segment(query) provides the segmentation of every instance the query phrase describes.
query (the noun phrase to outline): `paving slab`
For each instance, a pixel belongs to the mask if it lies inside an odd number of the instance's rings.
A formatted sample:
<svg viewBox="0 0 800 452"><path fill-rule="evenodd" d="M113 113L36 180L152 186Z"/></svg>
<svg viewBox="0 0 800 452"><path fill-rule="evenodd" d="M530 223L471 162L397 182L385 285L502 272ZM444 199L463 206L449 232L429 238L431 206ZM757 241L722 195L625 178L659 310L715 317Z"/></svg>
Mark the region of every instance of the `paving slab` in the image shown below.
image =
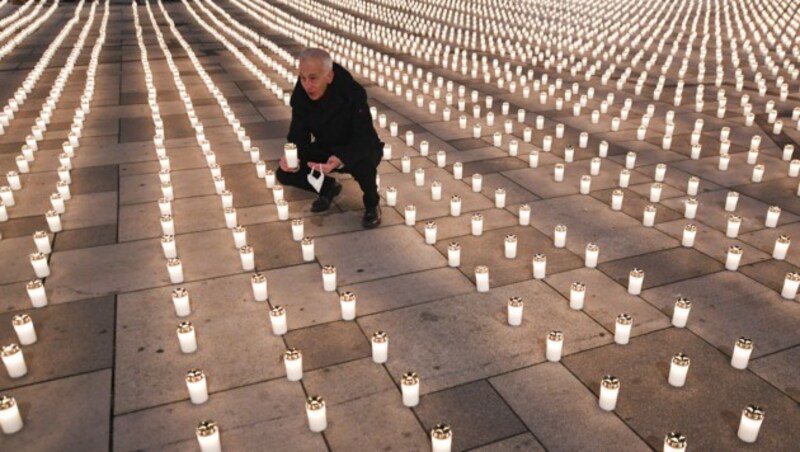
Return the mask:
<svg viewBox="0 0 800 452"><path fill-rule="evenodd" d="M750 370L795 400L800 402L800 388L797 387L794 370L800 365L800 346L796 346L789 349L751 361L748 367Z"/></svg>
<svg viewBox="0 0 800 452"><path fill-rule="evenodd" d="M740 240L728 238L724 233L716 230L709 226L694 220L682 219L659 224L655 227L678 240L682 240L684 228L690 224L695 226L697 231L695 240L692 248L724 264L727 259L727 255L729 247L734 246L740 247L743 251L741 259L740 266L748 265L770 259L771 255L751 246Z"/></svg>
<svg viewBox="0 0 800 452"><path fill-rule="evenodd" d="M522 451L531 451L536 452L545 450L542 446L531 433L525 433L481 447L474 449L474 451L485 452Z"/></svg>
<svg viewBox="0 0 800 452"><path fill-rule="evenodd" d="M736 435L742 409L751 404L768 407L774 415L772 424L764 423L757 442L749 447L764 450L778 450L796 442L800 432L788 426L800 418L800 407L777 390L748 371L740 371L730 367L729 358L687 330L668 329L633 339L628 347L604 347L564 358L564 365L591 390L595 405L602 376L610 373L620 379L620 393L615 413L655 449L661 447L666 432L679 431L686 436L691 447L737 449L743 447ZM681 388L672 387L667 381L671 356L679 352L685 353L692 360L685 386ZM603 413L597 405L591 408L596 413Z"/></svg>
<svg viewBox="0 0 800 452"><path fill-rule="evenodd" d="M285 335L286 344L290 347L299 349L303 354L303 369L316 369L371 356L370 344L358 324L352 321L339 321L290 331Z"/></svg>
<svg viewBox="0 0 800 452"><path fill-rule="evenodd" d="M645 274L643 284L643 289L655 287L724 270L724 265L693 249L684 247L678 247L670 249L604 263L598 266L599 270L607 275L627 290L630 271L636 268L644 270Z"/></svg>

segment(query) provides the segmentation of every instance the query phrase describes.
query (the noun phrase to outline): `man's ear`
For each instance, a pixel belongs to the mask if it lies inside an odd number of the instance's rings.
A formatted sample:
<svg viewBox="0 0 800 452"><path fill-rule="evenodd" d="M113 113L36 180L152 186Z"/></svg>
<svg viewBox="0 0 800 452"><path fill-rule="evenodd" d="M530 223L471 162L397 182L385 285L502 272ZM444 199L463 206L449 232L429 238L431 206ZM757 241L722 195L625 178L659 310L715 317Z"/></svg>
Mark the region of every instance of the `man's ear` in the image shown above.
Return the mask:
<svg viewBox="0 0 800 452"><path fill-rule="evenodd" d="M331 84L334 78L334 71L332 67L328 74L328 84Z"/></svg>

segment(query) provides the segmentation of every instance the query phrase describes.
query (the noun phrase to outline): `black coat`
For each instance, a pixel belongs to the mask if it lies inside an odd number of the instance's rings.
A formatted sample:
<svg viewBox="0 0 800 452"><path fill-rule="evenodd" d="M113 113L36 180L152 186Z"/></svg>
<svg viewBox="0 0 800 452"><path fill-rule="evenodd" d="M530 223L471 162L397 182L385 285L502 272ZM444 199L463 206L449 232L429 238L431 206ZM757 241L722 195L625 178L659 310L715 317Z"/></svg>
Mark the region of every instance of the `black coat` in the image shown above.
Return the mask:
<svg viewBox="0 0 800 452"><path fill-rule="evenodd" d="M325 163L331 155L336 155L346 166L352 166L364 159L370 159L377 165L382 155L383 144L375 131L367 102L366 91L345 68L333 63L334 78L322 97L316 101L311 100L298 80L291 96L292 118L287 140L297 145L299 158L304 161Z"/></svg>

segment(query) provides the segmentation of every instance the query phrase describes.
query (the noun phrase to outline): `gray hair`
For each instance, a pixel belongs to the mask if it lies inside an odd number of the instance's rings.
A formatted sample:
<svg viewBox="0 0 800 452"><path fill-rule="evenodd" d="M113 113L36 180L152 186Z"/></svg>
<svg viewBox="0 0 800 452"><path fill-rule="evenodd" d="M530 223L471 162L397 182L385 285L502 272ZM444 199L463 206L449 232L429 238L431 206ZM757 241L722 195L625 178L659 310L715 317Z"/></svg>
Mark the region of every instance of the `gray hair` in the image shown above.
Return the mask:
<svg viewBox="0 0 800 452"><path fill-rule="evenodd" d="M297 59L299 63L309 60L316 60L321 61L326 72L329 72L333 67L333 62L332 58L328 52L325 49L309 47L300 52Z"/></svg>

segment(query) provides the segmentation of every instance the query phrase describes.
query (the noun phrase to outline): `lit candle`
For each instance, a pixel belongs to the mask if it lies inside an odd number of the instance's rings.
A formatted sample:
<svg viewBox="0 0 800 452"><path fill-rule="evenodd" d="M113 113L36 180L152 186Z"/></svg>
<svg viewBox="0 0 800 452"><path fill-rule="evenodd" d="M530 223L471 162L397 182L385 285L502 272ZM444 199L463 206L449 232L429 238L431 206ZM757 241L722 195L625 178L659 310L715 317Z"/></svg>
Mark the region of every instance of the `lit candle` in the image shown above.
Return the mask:
<svg viewBox="0 0 800 452"><path fill-rule="evenodd" d="M679 297L676 302L674 307L672 319L672 325L678 328L682 328L686 326L688 321L688 317L690 313L692 304L691 301L683 297Z"/></svg>
<svg viewBox="0 0 800 452"><path fill-rule="evenodd" d="M519 216L519 225L526 226L530 225L531 215L531 207L527 204L523 204L519 206L518 214Z"/></svg>
<svg viewBox="0 0 800 452"><path fill-rule="evenodd" d="M560 163L557 163L559 164L554 165L554 180L557 182L562 182L564 179L565 169L565 165Z"/></svg>
<svg viewBox="0 0 800 452"><path fill-rule="evenodd" d="M725 269L731 271L735 271L737 270L741 260L743 252L742 248L734 245L729 247L726 260Z"/></svg>
<svg viewBox="0 0 800 452"><path fill-rule="evenodd" d="M431 436L432 452L451 452L453 435L450 426L447 424L441 423L435 425L431 432Z"/></svg>
<svg viewBox="0 0 800 452"><path fill-rule="evenodd" d="M726 236L729 238L736 238L738 235L742 220L740 216L732 214L728 216L726 232Z"/></svg>
<svg viewBox="0 0 800 452"><path fill-rule="evenodd" d="M624 345L629 343L632 326L632 317L629 315L624 313L617 316L615 324L615 334L614 339L617 344Z"/></svg>
<svg viewBox="0 0 800 452"><path fill-rule="evenodd" d="M186 321L179 323L177 331L180 347L182 353L194 353L197 349L197 343L196 334L192 322Z"/></svg>
<svg viewBox="0 0 800 452"><path fill-rule="evenodd" d="M788 272L785 277L784 284L782 289L781 296L785 299L794 300L797 294L798 290L800 286L800 273L792 272Z"/></svg>
<svg viewBox="0 0 800 452"><path fill-rule="evenodd" d="M451 242L448 246L448 265L451 267L456 267L460 266L460 244L457 242Z"/></svg>
<svg viewBox="0 0 800 452"><path fill-rule="evenodd" d="M323 287L324 291L328 292L332 292L336 290L337 285L336 278L336 270L335 266L331 265L325 265L322 267Z"/></svg>
<svg viewBox="0 0 800 452"><path fill-rule="evenodd" d="M472 191L477 193L481 191L482 189L482 175L477 173L474 173L471 178L472 182Z"/></svg>
<svg viewBox="0 0 800 452"><path fill-rule="evenodd" d="M23 427L23 421L18 408L16 401L13 397L2 395L0 398L0 427L4 434L12 434L20 431Z"/></svg>
<svg viewBox="0 0 800 452"><path fill-rule="evenodd" d="M627 169L621 169L619 175L619 185L621 188L625 188L629 186L630 182L630 171Z"/></svg>
<svg viewBox="0 0 800 452"><path fill-rule="evenodd" d="M410 204L405 207L405 224L408 226L414 226L416 221L416 209L414 205Z"/></svg>
<svg viewBox="0 0 800 452"><path fill-rule="evenodd" d="M460 162L455 162L453 165L453 176L455 180L461 180L463 177L463 164Z"/></svg>
<svg viewBox="0 0 800 452"><path fill-rule="evenodd" d="M50 231L55 233L63 230L62 225L59 213L54 210L48 210L45 215Z"/></svg>
<svg viewBox="0 0 800 452"><path fill-rule="evenodd" d="M592 243L588 243L585 249L585 266L588 268L596 268L598 263L599 255L599 245Z"/></svg>
<svg viewBox="0 0 800 452"><path fill-rule="evenodd" d="M388 358L388 336L385 332L381 331L376 331L372 336L371 342L372 344L372 356L373 362L380 364L387 362Z"/></svg>
<svg viewBox="0 0 800 452"><path fill-rule="evenodd" d="M289 206L287 201L283 199L280 199L275 202L277 208L278 214L278 220L285 221L289 219Z"/></svg>
<svg viewBox="0 0 800 452"><path fill-rule="evenodd" d="M420 187L424 186L425 182L425 172L423 168L419 168L415 170L415 186ZM409 160L409 164L410 166L410 162Z"/></svg>
<svg viewBox="0 0 800 452"><path fill-rule="evenodd" d="M579 190L581 194L589 194L591 190L591 184L592 178L588 175L582 175L580 181L580 188Z"/></svg>
<svg viewBox="0 0 800 452"><path fill-rule="evenodd" d="M557 248L564 248L566 243L567 231L567 225L560 224L555 226L554 231L554 246Z"/></svg>
<svg viewBox="0 0 800 452"><path fill-rule="evenodd" d="M14 315L12 319L12 325L21 345L30 345L37 342L37 336L32 319L29 315L25 314Z"/></svg>
<svg viewBox="0 0 800 452"><path fill-rule="evenodd" d="M505 237L504 245L505 257L508 259L515 259L517 256L517 236L513 234L510 234Z"/></svg>
<svg viewBox="0 0 800 452"><path fill-rule="evenodd" d="M507 310L508 324L512 326L517 326L521 325L522 321L523 311L523 302L521 298L517 297L511 297L508 301Z"/></svg>
<svg viewBox="0 0 800 452"><path fill-rule="evenodd" d="M635 167L636 157L637 157L636 153L631 151L626 154L626 161L625 165L626 169L632 169Z"/></svg>
<svg viewBox="0 0 800 452"><path fill-rule="evenodd" d="M236 209L232 207L228 207L223 209L226 225L226 227L230 229L234 228L238 223Z"/></svg>
<svg viewBox="0 0 800 452"><path fill-rule="evenodd" d="M426 140L422 140L420 143L420 155L425 156L427 156L429 152L429 142Z"/></svg>
<svg viewBox="0 0 800 452"><path fill-rule="evenodd" d="M48 254L51 252L51 246L50 242L49 237L46 231L36 231L33 235L33 239L39 253Z"/></svg>
<svg viewBox="0 0 800 452"><path fill-rule="evenodd" d="M612 193L612 199L611 206L612 210L617 211L621 211L624 198L624 192L618 189L614 189Z"/></svg>
<svg viewBox="0 0 800 452"><path fill-rule="evenodd" d="M176 288L172 293L172 299L175 311L177 316L182 317L188 316L191 312L191 308L189 295L188 291L184 288Z"/></svg>
<svg viewBox="0 0 800 452"><path fill-rule="evenodd" d="M274 171L269 169L265 171L265 182L266 188L271 189L275 186L276 178Z"/></svg>
<svg viewBox="0 0 800 452"><path fill-rule="evenodd" d="M19 378L27 374L27 368L22 351L17 344L13 343L2 347L2 359L10 378Z"/></svg>
<svg viewBox="0 0 800 452"><path fill-rule="evenodd" d="M564 336L562 332L558 330L552 330L548 332L546 340L546 359L551 362L556 362L560 361L562 353Z"/></svg>
<svg viewBox="0 0 800 452"><path fill-rule="evenodd" d="M723 153L719 155L718 170L721 171L727 171L728 168L730 163L730 157L728 153Z"/></svg>
<svg viewBox="0 0 800 452"><path fill-rule="evenodd" d="M655 220L657 210L655 206L649 204L645 206L643 216L643 226L648 227L653 227Z"/></svg>
<svg viewBox="0 0 800 452"><path fill-rule="evenodd" d="M257 177L260 179L264 179L266 176L266 170L267 172L266 163L263 161L259 160L256 164L257 173Z"/></svg>
<svg viewBox="0 0 800 452"><path fill-rule="evenodd" d="M546 256L543 254L535 254L532 259L533 271L533 277L536 279L544 279L546 276Z"/></svg>
<svg viewBox="0 0 800 452"><path fill-rule="evenodd" d="M765 170L765 166L763 164L759 164L754 167L752 174L751 181L755 183L759 183L762 181Z"/></svg>
<svg viewBox="0 0 800 452"><path fill-rule="evenodd" d="M655 203L660 202L663 186L660 182L656 182L651 184L650 193L650 202Z"/></svg>
<svg viewBox="0 0 800 452"><path fill-rule="evenodd" d="M172 215L161 215L160 220L163 235L175 235L175 229L174 220Z"/></svg>
<svg viewBox="0 0 800 452"><path fill-rule="evenodd" d="M236 225L232 230L234 240L234 244L237 249L239 249L247 245L246 234L246 229L240 225Z"/></svg>
<svg viewBox="0 0 800 452"><path fill-rule="evenodd" d="M159 206L160 213L162 216L165 215L171 215L172 213L171 201L169 199L165 198L160 198L158 202Z"/></svg>
<svg viewBox="0 0 800 452"><path fill-rule="evenodd" d="M288 348L283 355L283 359L287 378L290 381L298 381L302 379L303 375L303 368L302 353L295 348Z"/></svg>
<svg viewBox="0 0 800 452"><path fill-rule="evenodd" d="M442 150L438 150L436 154L437 167L442 168L446 167L446 152Z"/></svg>
<svg viewBox="0 0 800 452"><path fill-rule="evenodd" d="M612 411L615 409L619 393L620 383L617 377L609 375L607 375L602 378L599 399L599 404L600 408L606 411Z"/></svg>
<svg viewBox="0 0 800 452"><path fill-rule="evenodd" d="M478 265L480 266L475 267L475 273L476 287L478 292L489 292L489 267L482 265Z"/></svg>
<svg viewBox="0 0 800 452"><path fill-rule="evenodd" d="M726 197L726 201L724 210L728 212L732 212L736 210L739 198L739 194L736 192L729 192Z"/></svg>
<svg viewBox="0 0 800 452"><path fill-rule="evenodd" d="M471 217L471 231L473 236L481 236L483 232L483 215L480 213L473 213Z"/></svg>
<svg viewBox="0 0 800 452"><path fill-rule="evenodd" d="M628 293L632 295L639 295L641 292L643 284L643 281L645 274L644 270L637 268L635 268L629 272Z"/></svg>
<svg viewBox="0 0 800 452"><path fill-rule="evenodd" d="M70 187L68 182L62 180L57 182L56 186L58 194L65 200L70 200L71 196ZM63 211L63 208L60 210Z"/></svg>
<svg viewBox="0 0 800 452"><path fill-rule="evenodd" d="M539 152L535 150L532 150L529 156L529 166L532 168L537 168L539 163Z"/></svg>
<svg viewBox="0 0 800 452"><path fill-rule="evenodd" d="M217 424L213 421L207 420L201 422L196 429L196 436L202 452L221 452L221 447L219 430Z"/></svg>
<svg viewBox="0 0 800 452"><path fill-rule="evenodd" d="M501 188L497 188L495 191L495 207L498 208L505 208L506 202L506 193L505 189Z"/></svg>
<svg viewBox="0 0 800 452"><path fill-rule="evenodd" d="M731 360L731 366L737 369L742 370L746 369L753 349L753 341L745 337L739 337L735 344Z"/></svg>
<svg viewBox="0 0 800 452"><path fill-rule="evenodd" d="M272 330L274 335L282 335L286 333L288 328L287 325L287 321L286 312L285 308L279 305L277 305L270 310L270 319Z"/></svg>
<svg viewBox="0 0 800 452"><path fill-rule="evenodd" d="M394 187L389 186L391 187L387 187L386 192L386 200L387 206L391 207L396 205L397 199L397 189Z"/></svg>
<svg viewBox="0 0 800 452"><path fill-rule="evenodd" d="M691 197L686 200L684 204L685 208L684 216L688 219L692 219L696 218L697 211L698 207L698 203L697 198Z"/></svg>
<svg viewBox="0 0 800 452"><path fill-rule="evenodd" d="M404 406L409 407L416 407L419 403L419 393L420 387L419 376L414 372L407 372L402 375L401 379L402 399Z"/></svg>
<svg viewBox="0 0 800 452"><path fill-rule="evenodd" d="M301 240L301 244L303 259L306 262L315 261L315 252L314 241L311 237L306 237Z"/></svg>
<svg viewBox="0 0 800 452"><path fill-rule="evenodd" d="M570 291L570 300L569 305L571 309L576 310L581 310L583 307L585 299L586 288L585 284L580 282L576 282L571 284Z"/></svg>
<svg viewBox="0 0 800 452"><path fill-rule="evenodd" d="M686 379L690 364L690 358L683 353L679 353L674 355L671 361L670 371L669 373L668 382L671 386L678 387L682 387L685 385Z"/></svg>
<svg viewBox="0 0 800 452"><path fill-rule="evenodd" d="M50 269L47 260L47 255L40 252L30 254L30 260L35 273L38 278L42 278L46 277L50 275Z"/></svg>
<svg viewBox="0 0 800 452"><path fill-rule="evenodd" d="M771 206L768 210L765 222L765 227L773 228L777 227L778 222L781 212L781 208L778 206Z"/></svg>
<svg viewBox="0 0 800 452"><path fill-rule="evenodd" d="M341 294L339 298L340 302L341 314L343 320L347 321L354 320L356 316L356 295L352 292L346 291Z"/></svg>
<svg viewBox="0 0 800 452"><path fill-rule="evenodd" d="M173 235L162 235L161 242L162 248L165 258L170 259L178 257L177 252L176 243Z"/></svg>
<svg viewBox="0 0 800 452"><path fill-rule="evenodd" d="M740 440L749 443L753 443L756 441L765 413L764 409L754 405L749 405L743 410L737 434Z"/></svg>
<svg viewBox="0 0 800 452"><path fill-rule="evenodd" d="M209 398L206 377L203 371L199 369L192 369L187 372L185 379L192 404L198 405L206 402Z"/></svg>
<svg viewBox="0 0 800 452"><path fill-rule="evenodd" d="M26 284L26 289L30 299L33 307L38 308L46 306L48 302L47 299L45 289L43 285L41 280L37 279L31 281Z"/></svg>
<svg viewBox="0 0 800 452"><path fill-rule="evenodd" d="M663 452L685 452L687 447L687 441L686 437L682 434L678 432L670 432L665 438Z"/></svg>
<svg viewBox="0 0 800 452"><path fill-rule="evenodd" d="M776 240L773 251L772 255L774 259L779 260L785 260L791 240L789 236L785 235L780 235Z"/></svg>
<svg viewBox="0 0 800 452"><path fill-rule="evenodd" d="M179 258L172 258L167 260L167 265L168 271L171 283L175 284L178 283L183 283L184 279L182 264Z"/></svg>
<svg viewBox="0 0 800 452"><path fill-rule="evenodd" d="M309 427L312 432L321 432L325 430L327 426L326 409L325 403L322 397L318 396L311 396L307 398L306 407L306 411L309 423Z"/></svg>

